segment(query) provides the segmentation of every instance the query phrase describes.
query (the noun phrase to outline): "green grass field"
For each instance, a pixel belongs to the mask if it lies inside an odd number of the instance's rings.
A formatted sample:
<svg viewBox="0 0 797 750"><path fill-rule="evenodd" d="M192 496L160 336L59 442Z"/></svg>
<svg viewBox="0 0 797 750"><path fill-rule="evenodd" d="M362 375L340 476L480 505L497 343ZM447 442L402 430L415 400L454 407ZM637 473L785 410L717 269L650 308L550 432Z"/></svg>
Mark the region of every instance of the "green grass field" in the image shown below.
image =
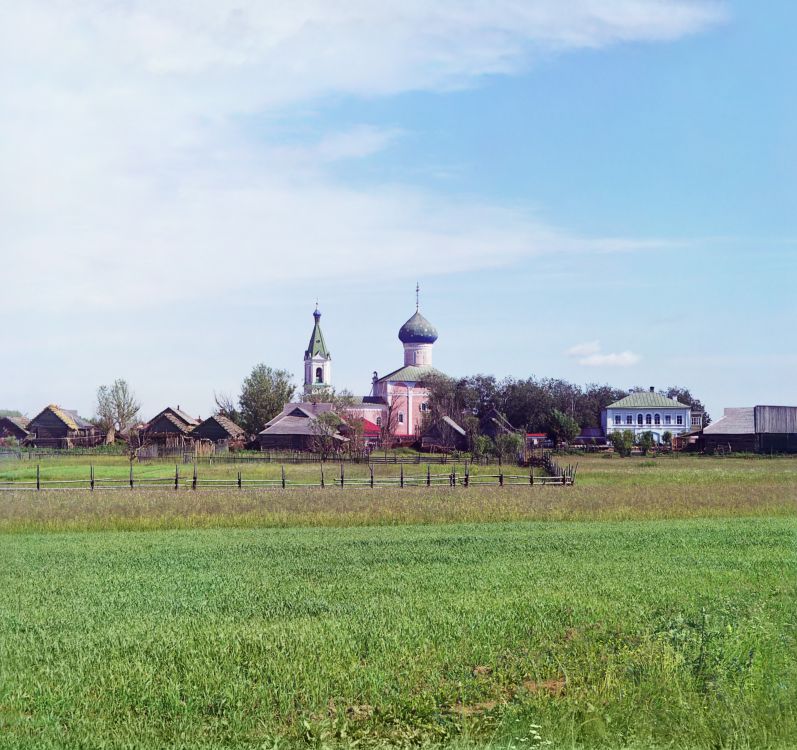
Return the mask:
<svg viewBox="0 0 797 750"><path fill-rule="evenodd" d="M0 748L390 746L605 748L794 748L797 737L797 460L683 459L586 459L576 487L371 490L75 492L0 492Z"/></svg>

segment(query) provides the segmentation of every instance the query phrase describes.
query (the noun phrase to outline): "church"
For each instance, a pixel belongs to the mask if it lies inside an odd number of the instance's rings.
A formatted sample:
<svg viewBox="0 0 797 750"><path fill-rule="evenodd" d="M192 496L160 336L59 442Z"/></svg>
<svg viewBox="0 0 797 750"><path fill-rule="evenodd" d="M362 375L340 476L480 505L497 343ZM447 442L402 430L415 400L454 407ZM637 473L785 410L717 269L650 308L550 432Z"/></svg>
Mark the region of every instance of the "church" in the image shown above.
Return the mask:
<svg viewBox="0 0 797 750"><path fill-rule="evenodd" d="M416 312L399 328L398 337L403 347L403 365L383 376L373 373L371 393L355 403L348 411L400 439L416 438L420 436L425 416L429 408L429 391L425 384L429 377L440 374L433 366L433 348L438 336L437 330L420 312L418 291L416 286ZM314 324L309 343L304 355L304 399L314 401L313 394L323 399L323 390L332 388L332 358L324 338L320 323L321 314L317 306L313 314Z"/></svg>

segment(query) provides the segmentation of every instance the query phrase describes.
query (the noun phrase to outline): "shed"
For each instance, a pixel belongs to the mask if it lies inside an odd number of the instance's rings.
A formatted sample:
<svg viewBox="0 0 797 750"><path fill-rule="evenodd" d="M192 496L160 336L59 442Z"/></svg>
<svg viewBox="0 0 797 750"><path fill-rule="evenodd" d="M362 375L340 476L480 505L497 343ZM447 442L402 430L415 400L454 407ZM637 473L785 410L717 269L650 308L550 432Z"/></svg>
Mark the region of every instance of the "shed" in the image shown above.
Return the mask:
<svg viewBox="0 0 797 750"><path fill-rule="evenodd" d="M199 424L199 420L182 411L179 406L177 408L167 407L150 420L143 429L142 433L146 441L167 447L181 448L193 441L191 433Z"/></svg>
<svg viewBox="0 0 797 750"><path fill-rule="evenodd" d="M313 451L315 443L319 437L319 430L316 421L319 415L333 410L333 405L329 403L302 403L287 403L282 412L268 422L266 426L258 435L258 441L262 450L278 450ZM347 442L345 436L335 434L329 437L341 444Z"/></svg>
<svg viewBox="0 0 797 750"><path fill-rule="evenodd" d="M0 418L0 438L8 438L12 437L20 441L24 440L29 434L28 427L30 420L25 417L19 417L7 416Z"/></svg>
<svg viewBox="0 0 797 750"><path fill-rule="evenodd" d="M421 440L421 448L428 450L467 450L467 432L449 416L443 416L428 427L423 434Z"/></svg>
<svg viewBox="0 0 797 750"><path fill-rule="evenodd" d="M205 440L209 440L216 443L242 440L246 438L244 429L225 416L218 414L206 419L193 429L191 432L192 437Z"/></svg>

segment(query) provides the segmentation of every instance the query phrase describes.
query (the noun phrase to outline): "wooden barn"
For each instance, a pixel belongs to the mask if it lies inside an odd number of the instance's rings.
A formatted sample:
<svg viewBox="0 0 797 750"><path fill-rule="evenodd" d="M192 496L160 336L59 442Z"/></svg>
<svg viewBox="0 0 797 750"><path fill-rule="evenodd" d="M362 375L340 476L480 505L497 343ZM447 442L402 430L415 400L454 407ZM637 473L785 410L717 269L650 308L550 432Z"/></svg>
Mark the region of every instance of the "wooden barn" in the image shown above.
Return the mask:
<svg viewBox="0 0 797 750"><path fill-rule="evenodd" d="M204 420L191 431L191 436L195 439L211 441L217 447L243 446L246 440L246 435L244 429L223 415L218 414Z"/></svg>
<svg viewBox="0 0 797 750"><path fill-rule="evenodd" d="M173 449L193 446L192 432L199 424L199 420L183 412L178 405L177 409L167 407L150 420L142 431L143 440L147 443Z"/></svg>
<svg viewBox="0 0 797 750"><path fill-rule="evenodd" d="M448 416L444 417L430 425L424 432L421 438L421 446L423 450L446 452L452 450L466 450L468 446L466 430Z"/></svg>
<svg viewBox="0 0 797 750"><path fill-rule="evenodd" d="M494 441L500 435L518 432L500 411L494 408L488 411L480 421L480 433L489 437Z"/></svg>
<svg viewBox="0 0 797 750"><path fill-rule="evenodd" d="M63 449L74 447L92 447L101 443L104 439L103 432L86 420L80 417L75 410L69 410L52 404L46 407L29 422L27 429L29 433L26 442L37 447L45 447Z"/></svg>
<svg viewBox="0 0 797 750"><path fill-rule="evenodd" d="M285 406L282 412L267 423L265 427L258 435L258 440L261 450L313 451L319 438L319 427L315 424L318 416L323 413L332 411L332 403L290 403ZM344 436L337 434L332 438L342 444L348 441Z"/></svg>
<svg viewBox="0 0 797 750"><path fill-rule="evenodd" d="M797 406L782 406L760 405L755 407L726 408L721 419L704 428L699 444L705 452L797 453Z"/></svg>
<svg viewBox="0 0 797 750"><path fill-rule="evenodd" d="M7 416L0 418L0 439L7 438L14 438L20 442L26 439L29 434L28 427L30 420L25 417L17 417Z"/></svg>

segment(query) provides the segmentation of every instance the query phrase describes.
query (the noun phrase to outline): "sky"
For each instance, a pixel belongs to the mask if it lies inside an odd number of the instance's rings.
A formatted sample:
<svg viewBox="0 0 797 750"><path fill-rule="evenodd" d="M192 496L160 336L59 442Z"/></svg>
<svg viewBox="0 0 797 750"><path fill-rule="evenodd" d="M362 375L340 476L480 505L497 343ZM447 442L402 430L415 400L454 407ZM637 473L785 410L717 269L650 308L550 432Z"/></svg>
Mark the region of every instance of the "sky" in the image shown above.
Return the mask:
<svg viewBox="0 0 797 750"><path fill-rule="evenodd" d="M367 395L373 370L383 374L403 364L398 328L414 312L416 281L421 285L421 311L439 330L433 363L447 374L552 377L619 387L685 385L717 416L728 406L797 403L797 98L795 92L797 4L787 0L508 0L347 0L138 2L33 0L4 7L0 35L0 272L4 313L0 331L0 406L33 415L49 402L93 415L97 386L125 377L141 399L144 419L173 404L201 417L211 414L214 392L237 394L243 379L257 362L289 370L299 381L317 299L336 386Z"/></svg>

